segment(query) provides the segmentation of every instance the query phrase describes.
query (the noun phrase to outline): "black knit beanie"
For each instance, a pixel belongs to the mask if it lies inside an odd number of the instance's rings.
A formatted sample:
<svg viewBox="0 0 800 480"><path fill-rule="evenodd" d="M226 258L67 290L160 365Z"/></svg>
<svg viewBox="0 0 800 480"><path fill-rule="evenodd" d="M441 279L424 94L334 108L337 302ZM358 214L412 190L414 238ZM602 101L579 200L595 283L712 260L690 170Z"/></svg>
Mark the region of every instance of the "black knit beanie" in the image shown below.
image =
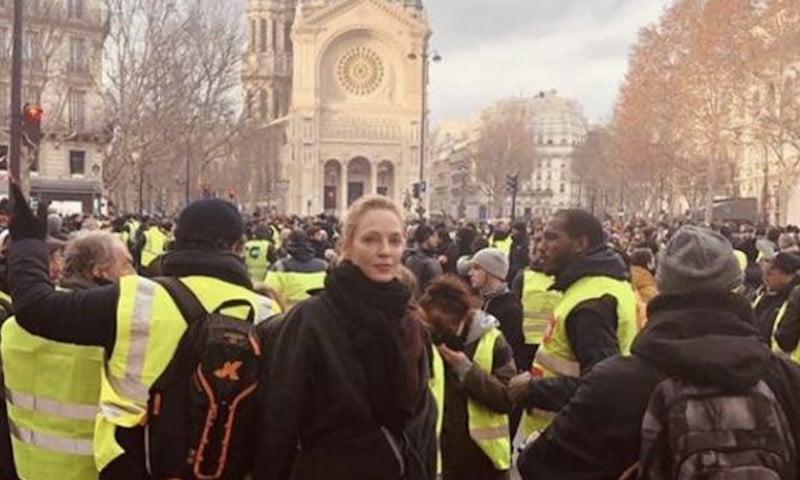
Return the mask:
<svg viewBox="0 0 800 480"><path fill-rule="evenodd" d="M179 215L175 231L176 248L178 249L200 245L218 248L231 246L241 239L244 233L244 222L236 207L231 203L217 198L204 198L193 202L183 209Z"/></svg>

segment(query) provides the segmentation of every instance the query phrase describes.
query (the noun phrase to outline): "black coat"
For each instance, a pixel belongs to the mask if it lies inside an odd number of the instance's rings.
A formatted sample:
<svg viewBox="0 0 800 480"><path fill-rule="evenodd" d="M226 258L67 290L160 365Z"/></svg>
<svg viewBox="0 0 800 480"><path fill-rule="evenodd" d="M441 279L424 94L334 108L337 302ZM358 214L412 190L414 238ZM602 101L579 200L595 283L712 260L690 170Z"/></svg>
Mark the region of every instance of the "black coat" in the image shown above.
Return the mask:
<svg viewBox="0 0 800 480"><path fill-rule="evenodd" d="M630 357L615 356L594 366L589 374L581 378L579 388L570 402L558 415L548 430L523 452L518 463L523 479L614 480L639 460L641 423L651 395L657 385L667 377L678 377L695 384L710 385L726 390L741 391L763 379L773 390L784 409L796 444L800 445L800 370L790 362L775 355L760 341L752 309L745 299L734 294L704 295L695 294L681 297L656 297L648 307L648 324L635 340Z"/></svg>
<svg viewBox="0 0 800 480"><path fill-rule="evenodd" d="M298 480L322 478L362 480L399 479L395 457L368 404L366 374L341 323L340 313L326 292L322 293L296 305L268 335L279 335L264 343L273 347L268 358L270 365L265 388L259 390L262 437L257 451L255 478L278 480ZM408 480L431 478L435 469L435 405L427 387L429 365L424 353L419 360L419 396L414 417L403 431L408 438L404 456L410 472Z"/></svg>
<svg viewBox="0 0 800 480"><path fill-rule="evenodd" d="M508 291L502 294L485 297L482 306L482 310L495 317L500 324L499 328L512 350L515 363L519 369L527 369L532 359L532 351L525 343L524 335L522 326L523 314L521 302L512 292Z"/></svg>

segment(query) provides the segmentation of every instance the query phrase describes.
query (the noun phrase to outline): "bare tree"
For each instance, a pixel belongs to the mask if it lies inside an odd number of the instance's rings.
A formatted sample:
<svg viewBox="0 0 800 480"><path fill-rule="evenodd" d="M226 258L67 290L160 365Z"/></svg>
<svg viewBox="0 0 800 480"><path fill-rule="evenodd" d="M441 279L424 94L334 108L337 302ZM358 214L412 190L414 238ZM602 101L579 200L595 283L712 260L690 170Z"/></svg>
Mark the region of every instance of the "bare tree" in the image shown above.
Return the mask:
<svg viewBox="0 0 800 480"><path fill-rule="evenodd" d="M139 208L143 207L145 186L156 191L162 209L175 208L185 196L203 183L205 171L213 160L228 156L231 139L237 132L238 66L243 45L235 15L224 10L226 4L209 0L105 0L111 21L106 46L106 105L115 136L106 159L104 180L113 197L126 209L136 208L131 199L138 199ZM136 188L130 192L131 179Z"/></svg>
<svg viewBox="0 0 800 480"><path fill-rule="evenodd" d="M523 99L502 102L484 113L476 147L476 178L495 209L501 208L507 199L506 180L508 175L517 174L521 184L530 177L536 163L536 145L529 112Z"/></svg>

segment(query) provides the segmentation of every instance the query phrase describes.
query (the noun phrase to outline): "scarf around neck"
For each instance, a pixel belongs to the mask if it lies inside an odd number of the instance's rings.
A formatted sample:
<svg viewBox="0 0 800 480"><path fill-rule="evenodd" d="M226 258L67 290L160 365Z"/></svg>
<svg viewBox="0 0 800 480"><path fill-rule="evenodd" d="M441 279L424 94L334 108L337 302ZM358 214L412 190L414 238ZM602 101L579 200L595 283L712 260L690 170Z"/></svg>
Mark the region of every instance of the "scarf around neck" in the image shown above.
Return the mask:
<svg viewBox="0 0 800 480"><path fill-rule="evenodd" d="M377 421L394 433L400 433L413 414L413 392L410 383L410 370L417 366L410 364L406 346L404 324L407 319L411 291L397 280L386 283L377 283L367 278L359 268L347 260L328 273L325 283L325 296L341 314L340 320L355 349L357 356L366 373L368 402Z"/></svg>

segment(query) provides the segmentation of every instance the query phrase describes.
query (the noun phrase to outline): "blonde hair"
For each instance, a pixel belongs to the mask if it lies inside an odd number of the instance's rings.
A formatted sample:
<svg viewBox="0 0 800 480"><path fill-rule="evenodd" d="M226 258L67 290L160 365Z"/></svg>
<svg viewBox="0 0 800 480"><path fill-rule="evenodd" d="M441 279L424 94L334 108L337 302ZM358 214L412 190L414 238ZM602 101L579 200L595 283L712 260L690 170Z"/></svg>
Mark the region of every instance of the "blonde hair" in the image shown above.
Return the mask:
<svg viewBox="0 0 800 480"><path fill-rule="evenodd" d="M403 225L404 217L403 210L393 201L387 197L375 194L369 194L361 197L352 204L348 209L343 220L342 235L338 243L337 252L341 253L343 246L353 241L358 225L365 214L371 211L378 210L387 210L395 214ZM405 231L401 233L405 236Z"/></svg>

